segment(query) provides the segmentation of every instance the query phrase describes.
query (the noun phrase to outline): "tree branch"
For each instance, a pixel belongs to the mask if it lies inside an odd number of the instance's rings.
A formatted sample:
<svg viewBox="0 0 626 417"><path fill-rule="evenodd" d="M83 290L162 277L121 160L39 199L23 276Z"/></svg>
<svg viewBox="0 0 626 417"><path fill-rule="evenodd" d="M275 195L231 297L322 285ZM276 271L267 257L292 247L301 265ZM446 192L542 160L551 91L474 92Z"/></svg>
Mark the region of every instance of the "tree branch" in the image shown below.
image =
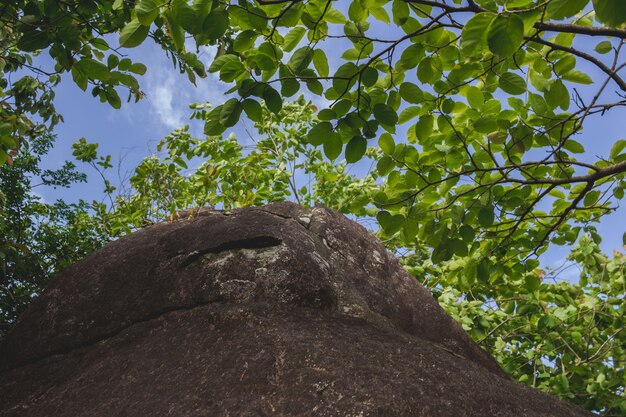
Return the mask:
<svg viewBox="0 0 626 417"><path fill-rule="evenodd" d="M573 48L560 45L547 41L535 36L531 37L526 37L526 39L532 42L547 46L554 50L565 51L582 58L592 63L609 76L619 87L622 91L626 92L626 82L613 70L596 58L586 53Z"/></svg>
<svg viewBox="0 0 626 417"><path fill-rule="evenodd" d="M592 36L614 36L622 39L626 39L626 30L606 27L590 27L578 25L538 22L534 24L534 28L535 28L541 31L550 31L564 33L569 33L582 34Z"/></svg>

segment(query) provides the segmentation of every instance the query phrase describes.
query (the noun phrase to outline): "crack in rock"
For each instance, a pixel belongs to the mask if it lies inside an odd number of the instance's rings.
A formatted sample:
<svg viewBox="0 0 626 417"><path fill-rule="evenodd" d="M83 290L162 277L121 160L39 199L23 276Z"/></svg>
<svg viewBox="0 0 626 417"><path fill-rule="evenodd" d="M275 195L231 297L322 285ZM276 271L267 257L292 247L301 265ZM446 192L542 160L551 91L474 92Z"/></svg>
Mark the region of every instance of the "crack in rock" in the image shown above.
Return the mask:
<svg viewBox="0 0 626 417"><path fill-rule="evenodd" d="M282 240L273 236L257 236L252 238L238 240L234 240L223 243L215 247L194 251L187 255L178 268L179 269L185 268L207 254L216 254L231 250L256 249L263 249L278 246L282 244Z"/></svg>

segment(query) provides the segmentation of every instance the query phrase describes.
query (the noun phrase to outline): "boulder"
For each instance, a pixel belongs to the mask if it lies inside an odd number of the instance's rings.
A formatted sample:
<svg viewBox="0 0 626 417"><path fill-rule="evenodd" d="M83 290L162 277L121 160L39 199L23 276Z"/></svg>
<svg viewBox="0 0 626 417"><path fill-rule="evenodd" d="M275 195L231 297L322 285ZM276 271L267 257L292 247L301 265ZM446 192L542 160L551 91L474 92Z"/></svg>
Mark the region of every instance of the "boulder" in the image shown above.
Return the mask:
<svg viewBox="0 0 626 417"><path fill-rule="evenodd" d="M386 249L360 225L326 208L305 209L289 202L228 212L203 210L188 218L154 225L111 243L59 274L14 326L0 346L0 416L481 416L572 417L593 415L507 378L495 362L442 310L428 291L406 272Z"/></svg>

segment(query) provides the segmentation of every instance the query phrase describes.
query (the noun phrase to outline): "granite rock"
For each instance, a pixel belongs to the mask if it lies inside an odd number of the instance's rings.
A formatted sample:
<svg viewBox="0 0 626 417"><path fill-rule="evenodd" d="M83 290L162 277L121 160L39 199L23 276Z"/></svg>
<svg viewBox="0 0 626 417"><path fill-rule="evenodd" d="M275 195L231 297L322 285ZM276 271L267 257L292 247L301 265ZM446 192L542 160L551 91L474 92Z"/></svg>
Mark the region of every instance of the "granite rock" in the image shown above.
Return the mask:
<svg viewBox="0 0 626 417"><path fill-rule="evenodd" d="M509 380L494 361L442 310L428 291L406 272L386 249L360 225L326 208L305 209L289 202L230 211L202 210L190 218L156 224L111 243L59 274L14 326L0 346L0 416L481 416L573 417L593 414Z"/></svg>

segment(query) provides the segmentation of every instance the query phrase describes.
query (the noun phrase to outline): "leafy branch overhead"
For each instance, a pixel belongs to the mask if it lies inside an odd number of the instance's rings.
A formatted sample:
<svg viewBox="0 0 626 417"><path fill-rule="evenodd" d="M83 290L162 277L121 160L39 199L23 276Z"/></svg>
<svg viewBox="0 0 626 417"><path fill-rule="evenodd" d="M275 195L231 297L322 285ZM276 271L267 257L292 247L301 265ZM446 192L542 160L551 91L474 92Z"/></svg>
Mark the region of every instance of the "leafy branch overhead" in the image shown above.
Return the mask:
<svg viewBox="0 0 626 417"><path fill-rule="evenodd" d="M307 136L309 144L322 147L331 161L344 153L347 162L358 162L385 132L391 134L389 150L377 162L378 173L386 179L387 187L371 199L381 210L378 217L384 230L400 233L408 245L421 233L429 234L437 262L468 252L494 255L504 248L528 255L544 249L546 242L571 243L576 240L582 225L612 210L611 201L623 197L625 162L621 140L616 142L610 158L597 161L575 158L585 153L585 147L579 140L586 120L623 106L626 84L623 79L621 53L626 11L619 1L452 1L352 1L347 8L330 1L271 1L230 3L207 1L179 1L141 0L133 6L117 1L112 9L130 19L121 30L120 46L137 47L149 36L170 47L170 52L183 58L189 77L205 76L202 65L186 48L186 38L197 46L216 45L217 55L207 68L230 86L234 97L213 109L206 118L205 134L218 135L237 124L242 114L257 122L261 100L276 114L281 110L283 100L306 88L309 94L323 96L330 104ZM593 51L578 48L579 37L599 40ZM333 44L345 50L339 59L326 56ZM105 69L86 65L96 74L106 79ZM461 234L458 224L471 226L472 233ZM369 28L377 25L390 28L383 31ZM589 74L601 74L595 83ZM474 236L489 237L479 243Z"/></svg>
<svg viewBox="0 0 626 417"><path fill-rule="evenodd" d="M121 35L121 45L136 46L149 35L149 28L165 29L176 50L185 54L184 32L192 36L197 45L216 44L218 54L207 68L231 87L232 98L208 112L204 133L217 136L237 123L242 114L257 122L261 100L276 114L281 110L283 100L306 88L309 94L322 96L330 105L319 112L319 122L308 132L308 144L322 147L331 161L343 154L348 162L359 162L369 146L385 141L384 155L377 160L377 169L388 185L371 199L381 210L377 218L389 234L400 233L407 245L425 237L434 246L433 259L441 261L470 252L493 256L505 247L513 254L531 254L544 249L546 242L573 243L586 223L612 210L624 192L623 173L626 169L623 142L616 140L611 156L601 160L575 159L586 152L580 140L586 119L623 107L626 84L622 77L621 41L626 37L624 5L616 1L454 1L354 1L345 7L329 1L272 1L228 3L138 1ZM579 37L599 40L593 51L578 48ZM345 50L339 59L326 56L334 44ZM466 224L472 229L462 234L458 224ZM601 74L595 83L589 74Z"/></svg>

